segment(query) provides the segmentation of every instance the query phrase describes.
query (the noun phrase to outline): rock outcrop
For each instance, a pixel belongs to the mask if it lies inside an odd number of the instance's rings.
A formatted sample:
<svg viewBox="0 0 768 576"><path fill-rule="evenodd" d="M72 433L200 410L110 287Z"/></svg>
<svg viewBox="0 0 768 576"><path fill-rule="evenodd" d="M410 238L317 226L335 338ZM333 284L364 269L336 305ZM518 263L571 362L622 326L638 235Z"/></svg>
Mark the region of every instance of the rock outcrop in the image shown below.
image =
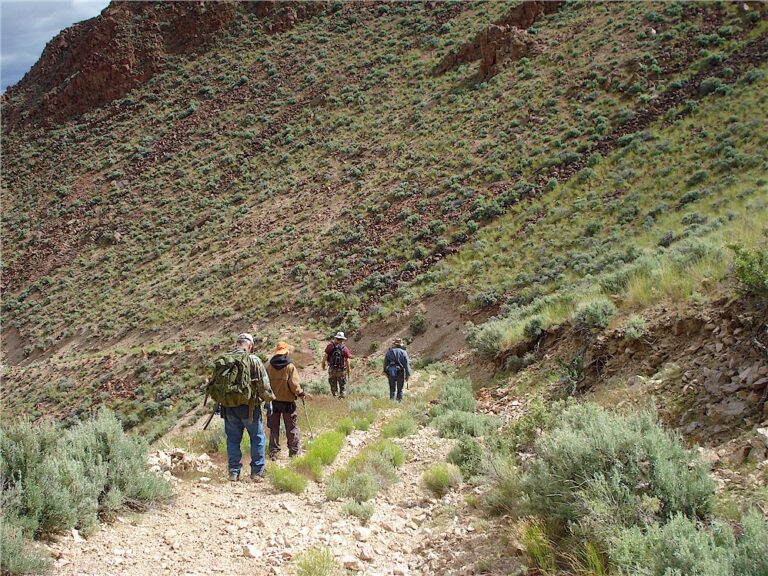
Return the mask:
<svg viewBox="0 0 768 576"><path fill-rule="evenodd" d="M39 60L18 84L8 89L2 100L3 113L6 126L13 127L30 123L56 123L87 112L120 98L155 75L163 66L167 56L192 52L212 43L241 15L249 13L265 18L265 30L270 33L278 33L292 28L296 23L325 9L324 3L226 2L136 2L114 1L98 16L67 28L49 42Z"/></svg>
<svg viewBox="0 0 768 576"><path fill-rule="evenodd" d="M564 2L532 0L521 3L510 10L504 17L489 25L479 32L473 41L463 44L459 50L444 57L434 70L435 75L440 75L464 63L480 60L480 75L484 78L489 78L495 75L507 64L525 57L536 49L536 40L525 32L542 16L556 12Z"/></svg>
<svg viewBox="0 0 768 576"><path fill-rule="evenodd" d="M620 396L619 403L635 402L639 398L656 397L662 419L693 442L718 445L738 434L768 421L768 357L764 352L768 347L768 312L760 302L747 298L731 301L721 298L708 305L689 308L683 312L660 306L643 314L647 321L646 334L641 338L629 341L621 327L590 337L574 329L567 323L551 328L535 339L524 341L498 357L498 367L514 366L526 353L542 359L579 359L577 383L562 381L551 388L554 397L562 393L564 384L573 386L576 393L611 390ZM526 407L516 395L501 388L478 393L480 405L483 410L514 420Z"/></svg>

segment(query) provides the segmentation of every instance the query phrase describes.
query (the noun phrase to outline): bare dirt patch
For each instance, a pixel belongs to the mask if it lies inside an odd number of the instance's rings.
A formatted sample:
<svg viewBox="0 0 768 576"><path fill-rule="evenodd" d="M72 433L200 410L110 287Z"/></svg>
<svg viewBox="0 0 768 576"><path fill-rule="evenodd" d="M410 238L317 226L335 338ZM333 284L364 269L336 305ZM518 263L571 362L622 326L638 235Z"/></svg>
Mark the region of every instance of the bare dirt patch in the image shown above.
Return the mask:
<svg viewBox="0 0 768 576"><path fill-rule="evenodd" d="M409 338L412 334L411 323L418 314L424 318L424 332L414 337L408 348L409 355L426 359L441 359L450 357L466 347L466 343L463 330L466 321L481 322L492 315L492 309L469 312L463 310L467 302L466 294L457 292L451 292L428 297L400 313L378 322L373 322L365 326L352 343L361 354L383 353L390 345L394 338Z"/></svg>

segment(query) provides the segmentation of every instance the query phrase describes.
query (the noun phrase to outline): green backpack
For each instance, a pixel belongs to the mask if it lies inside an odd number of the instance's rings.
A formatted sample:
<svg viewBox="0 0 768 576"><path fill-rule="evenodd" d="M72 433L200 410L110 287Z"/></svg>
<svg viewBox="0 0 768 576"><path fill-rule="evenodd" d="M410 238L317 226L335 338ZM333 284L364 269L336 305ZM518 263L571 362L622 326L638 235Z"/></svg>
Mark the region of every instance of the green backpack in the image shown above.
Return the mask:
<svg viewBox="0 0 768 576"><path fill-rule="evenodd" d="M251 373L251 361L249 352L239 351L240 350L223 354L213 361L213 372L206 389L206 394L223 407L233 407L248 404L256 394L252 386Z"/></svg>

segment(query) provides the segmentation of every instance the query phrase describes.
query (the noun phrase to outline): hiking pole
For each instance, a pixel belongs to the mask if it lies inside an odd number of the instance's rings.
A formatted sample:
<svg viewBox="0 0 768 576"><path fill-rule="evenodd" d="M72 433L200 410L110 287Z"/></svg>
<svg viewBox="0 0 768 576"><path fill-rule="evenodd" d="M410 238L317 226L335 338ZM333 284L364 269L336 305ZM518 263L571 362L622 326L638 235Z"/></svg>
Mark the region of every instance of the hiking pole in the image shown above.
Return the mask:
<svg viewBox="0 0 768 576"><path fill-rule="evenodd" d="M219 405L217 404L207 420L203 428L203 431L207 430L207 429L216 413L218 411Z"/></svg>
<svg viewBox="0 0 768 576"><path fill-rule="evenodd" d="M311 425L309 420L304 397L302 395L301 399L304 410L306 420L309 428L310 434L310 438L314 440L314 436Z"/></svg>

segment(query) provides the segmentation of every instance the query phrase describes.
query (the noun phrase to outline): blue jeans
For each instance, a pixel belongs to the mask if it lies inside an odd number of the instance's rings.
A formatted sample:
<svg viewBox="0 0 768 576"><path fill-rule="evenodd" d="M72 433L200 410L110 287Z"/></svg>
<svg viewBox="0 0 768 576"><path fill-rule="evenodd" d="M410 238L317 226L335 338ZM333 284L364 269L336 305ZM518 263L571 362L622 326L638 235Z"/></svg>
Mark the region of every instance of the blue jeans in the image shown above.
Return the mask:
<svg viewBox="0 0 768 576"><path fill-rule="evenodd" d="M265 466L265 448L266 440L261 421L261 411L258 402L255 408L252 422L248 422L248 405L225 408L224 426L226 437L228 460L228 469L230 473L235 472L239 473L242 466L242 461L241 443L244 430L248 431L251 449L251 473L257 473L263 471Z"/></svg>
<svg viewBox="0 0 768 576"><path fill-rule="evenodd" d="M395 376L393 376L388 373L387 375L389 383L390 396L390 400L394 400L401 401L403 397L403 390L405 378L404 371L398 370Z"/></svg>

